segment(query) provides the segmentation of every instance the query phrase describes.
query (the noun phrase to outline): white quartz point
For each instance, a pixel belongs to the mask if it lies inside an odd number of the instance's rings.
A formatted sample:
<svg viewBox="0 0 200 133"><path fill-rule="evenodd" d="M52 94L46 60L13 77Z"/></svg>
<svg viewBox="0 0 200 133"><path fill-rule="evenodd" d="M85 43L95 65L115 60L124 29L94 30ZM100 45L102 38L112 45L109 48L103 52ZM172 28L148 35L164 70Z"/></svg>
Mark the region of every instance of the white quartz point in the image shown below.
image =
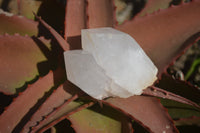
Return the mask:
<svg viewBox="0 0 200 133"><path fill-rule="evenodd" d="M106 76L104 71L96 62L92 55L87 52L80 50L74 50L72 51L67 51L64 53L66 70L67 70L67 78L73 83L79 87L88 94L93 97L100 100L107 97L112 96L119 96L121 93L121 97L125 97L130 96L130 93L125 90L112 82L112 78L111 80L108 76Z"/></svg>
<svg viewBox="0 0 200 133"><path fill-rule="evenodd" d="M129 35L123 32L116 30L112 28L99 28L95 29L85 29L81 31L82 44L83 50L91 53L95 60L98 65L104 70L106 75L111 79L113 83L119 86L130 93L127 97L131 95L140 95L144 89L153 84L153 83L157 78L157 73L158 71L156 67L150 59L136 41ZM115 95L122 97L120 93Z"/></svg>

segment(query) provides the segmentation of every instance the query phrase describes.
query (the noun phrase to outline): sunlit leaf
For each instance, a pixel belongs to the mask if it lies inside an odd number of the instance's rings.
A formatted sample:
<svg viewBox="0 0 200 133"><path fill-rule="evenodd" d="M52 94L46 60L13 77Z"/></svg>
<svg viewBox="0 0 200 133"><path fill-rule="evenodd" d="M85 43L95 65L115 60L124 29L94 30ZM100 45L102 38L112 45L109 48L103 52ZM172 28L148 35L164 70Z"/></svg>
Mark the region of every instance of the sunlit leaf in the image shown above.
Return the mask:
<svg viewBox="0 0 200 133"><path fill-rule="evenodd" d="M1 76L0 77L0 91L9 94L13 94L17 91L14 89L22 87L25 83L32 80L37 77L36 76L40 74L41 71L44 75L45 70L47 74L50 67L47 61L49 57L51 57L50 51L51 49L50 42L43 39L34 38L26 37L16 35L12 36L7 35L3 36L0 36L0 54L1 52L0 60L1 64L0 69Z"/></svg>
<svg viewBox="0 0 200 133"><path fill-rule="evenodd" d="M20 17L15 15L11 16L6 15L4 14L0 14L0 34L3 34L7 33L11 35L16 34L14 33L19 33L21 35L28 35L32 36L33 35L37 36L38 32L38 22L34 22L33 20L30 20L24 17Z"/></svg>
<svg viewBox="0 0 200 133"><path fill-rule="evenodd" d="M94 106L94 107L80 111L70 116L69 115L69 119L72 123L72 126L76 132L81 133L91 132L92 133L121 133L123 130L123 124L121 123L124 123L126 130L128 130L128 126L127 126L129 122L123 115L112 109L108 107L104 106L102 107L104 108L100 108L96 106ZM130 128L128 132L132 131L131 130Z"/></svg>

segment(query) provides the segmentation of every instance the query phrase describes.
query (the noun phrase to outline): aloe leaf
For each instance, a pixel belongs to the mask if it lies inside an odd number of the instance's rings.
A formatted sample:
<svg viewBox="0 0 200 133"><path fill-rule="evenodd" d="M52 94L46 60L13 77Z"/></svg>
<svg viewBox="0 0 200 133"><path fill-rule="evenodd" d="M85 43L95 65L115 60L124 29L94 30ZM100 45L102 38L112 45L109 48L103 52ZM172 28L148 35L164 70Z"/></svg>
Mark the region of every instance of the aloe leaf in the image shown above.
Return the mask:
<svg viewBox="0 0 200 133"><path fill-rule="evenodd" d="M124 99L120 98L110 98L105 101L107 104L115 108L120 110L131 117L131 118L135 120L141 124L145 127L146 127L148 131L153 132L164 132L162 131L169 132L178 132L175 126L174 125L172 120L164 108L156 98L149 97L145 96L132 96L132 97Z"/></svg>
<svg viewBox="0 0 200 133"><path fill-rule="evenodd" d="M110 108L106 106L102 106L104 107L100 109L98 106L93 106L93 107L80 111L70 116L69 115L69 119L72 123L72 126L77 133L84 133L88 132L95 133L103 133L107 132L112 133L119 133L123 132L123 128L127 128L126 129L127 132L131 132L132 128L131 128L127 126L130 121L123 115L116 111L111 108ZM127 125L125 127L121 126L123 125ZM125 124L122 124L123 123Z"/></svg>
<svg viewBox="0 0 200 133"><path fill-rule="evenodd" d="M90 28L107 27L111 27L113 26L115 22L114 21L114 8L113 1L111 0L88 0L87 14L88 16L88 26L86 27Z"/></svg>
<svg viewBox="0 0 200 133"><path fill-rule="evenodd" d="M173 119L178 120L178 119L191 117L193 116L200 117L200 111L196 108L195 107L184 104L178 102L165 99L161 99L161 102L163 105L164 106L168 109L168 112Z"/></svg>
<svg viewBox="0 0 200 133"><path fill-rule="evenodd" d="M48 115L58 107L62 105L65 101L66 100L67 100L72 97L71 94L67 93L63 88L63 84L62 86L58 87L48 98L34 114L31 118L26 124L23 128L22 132L26 133L30 131L29 130L33 127L37 125L37 123L43 120L43 117L46 117ZM59 96L59 100L58 98Z"/></svg>
<svg viewBox="0 0 200 133"><path fill-rule="evenodd" d="M65 39L67 39L69 37L80 36L81 32L81 29L85 29L86 27L86 15L85 11L86 9L86 5L85 0L67 0L66 8L65 21Z"/></svg>
<svg viewBox="0 0 200 133"><path fill-rule="evenodd" d="M162 76L162 80L160 80L158 84L155 86L157 86L168 91L179 95L183 97L191 100L192 101L197 103L198 105L200 102L200 90L196 87L187 82L179 80L175 80L169 75L163 74Z"/></svg>
<svg viewBox="0 0 200 133"><path fill-rule="evenodd" d="M200 25L199 13L200 13L200 1L194 1L189 3L188 3L166 9L151 15L130 21L116 27L117 29L125 32L131 35L141 46L159 69L159 74L161 74L169 63L184 50L184 48L188 46L191 42L199 36Z"/></svg>
<svg viewBox="0 0 200 133"><path fill-rule="evenodd" d="M0 69L1 76L0 79L0 91L5 93L8 94L12 94L16 93L16 88L19 88L25 85L25 83L32 80L37 77L40 73L40 71L44 73L45 72L47 73L51 66L49 65L47 61L50 56L51 59L51 52L50 54L51 48L50 41L48 41L43 38L38 39L38 38L25 37L17 35L12 36L8 35L3 35L5 36L0 36L0 50L1 54L0 59L1 64Z"/></svg>
<svg viewBox="0 0 200 133"><path fill-rule="evenodd" d="M38 101L42 96L43 98L44 93L51 89L54 85L53 72L50 72L48 75L40 79L35 83L30 86L15 99L7 108L1 115L0 120L0 132L4 133L8 132L12 132L17 125L22 119Z"/></svg>
<svg viewBox="0 0 200 133"><path fill-rule="evenodd" d="M33 21L21 16L11 15L13 16L6 15L6 13L1 13L0 16L0 34L4 34L8 33L8 34L12 35L16 33L20 34L21 35L26 35L33 36L33 35L37 36L39 32L38 27L38 22Z"/></svg>
<svg viewBox="0 0 200 133"><path fill-rule="evenodd" d="M165 9L169 7L172 0L161 0L163 1L157 0L148 0L146 3L145 7L137 14L138 18L140 16L144 16L148 14L150 14L154 12L159 10L160 9Z"/></svg>

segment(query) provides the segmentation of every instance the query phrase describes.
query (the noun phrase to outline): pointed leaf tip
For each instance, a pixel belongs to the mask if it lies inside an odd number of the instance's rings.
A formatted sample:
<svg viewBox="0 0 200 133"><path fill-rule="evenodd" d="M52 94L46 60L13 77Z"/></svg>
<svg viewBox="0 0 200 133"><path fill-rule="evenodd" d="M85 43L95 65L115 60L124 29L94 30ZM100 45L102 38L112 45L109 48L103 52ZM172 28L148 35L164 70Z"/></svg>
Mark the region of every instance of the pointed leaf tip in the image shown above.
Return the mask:
<svg viewBox="0 0 200 133"><path fill-rule="evenodd" d="M49 25L43 20L39 17L33 12L33 13L35 16L41 23L44 27L46 27L55 38L63 49L65 51L69 50L69 45L62 37L59 33L58 33Z"/></svg>

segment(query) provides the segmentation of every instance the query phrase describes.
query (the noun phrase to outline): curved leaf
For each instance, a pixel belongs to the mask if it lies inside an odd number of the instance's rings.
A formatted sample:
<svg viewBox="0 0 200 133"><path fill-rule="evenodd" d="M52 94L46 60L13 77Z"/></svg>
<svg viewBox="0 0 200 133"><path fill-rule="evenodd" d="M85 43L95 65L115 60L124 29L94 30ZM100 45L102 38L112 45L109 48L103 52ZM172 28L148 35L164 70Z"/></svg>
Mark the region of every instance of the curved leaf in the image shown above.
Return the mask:
<svg viewBox="0 0 200 133"><path fill-rule="evenodd" d="M61 86L55 90L51 95L43 104L34 114L31 118L31 120L27 122L25 126L23 127L23 131L21 132L28 133L31 128L32 127L36 126L38 122L42 121L43 117L47 116L48 115L56 108L63 104L67 99L71 98L71 95L65 91L64 92L63 86Z"/></svg>
<svg viewBox="0 0 200 133"><path fill-rule="evenodd" d="M44 93L49 90L54 86L54 81L53 72L50 72L48 75L40 79L35 83L30 86L16 98L2 114L1 113L0 120L0 132L4 133L8 133L13 131L13 130L16 126L22 119L38 101L42 96L43 98Z"/></svg>
<svg viewBox="0 0 200 133"><path fill-rule="evenodd" d="M49 68L48 67L49 63L42 63L47 61L47 57L49 56L50 52L50 46L49 41L47 41L41 38L39 39L35 38L25 37L17 35L12 36L8 35L4 35L6 36L0 36L0 54L1 52L0 61L0 74L1 72L0 81L0 91L9 94L13 94L17 91L14 89L21 87L25 84L26 81L30 81L34 79L38 74L39 76L39 71L43 71L44 70L48 72ZM43 67L46 66L46 68Z"/></svg>
<svg viewBox="0 0 200 133"><path fill-rule="evenodd" d="M200 1L194 1L189 3L163 10L152 15L147 16L139 19L135 19L122 25L116 27L117 29L125 32L129 34L136 39L136 40L141 46L153 61L159 69L160 74L162 73L164 68L170 63L173 58L179 54L188 43L188 39L192 36L199 32L200 28L200 19L199 15L200 11Z"/></svg>
<svg viewBox="0 0 200 133"><path fill-rule="evenodd" d="M33 131L33 133L41 129L42 130L46 130L48 127L49 126L51 127L54 125L61 121L59 120L58 119L64 115L68 114L72 112L82 104L80 104L76 102L73 101L79 97L74 93L77 93L76 91L74 92L74 90L77 90L76 86L75 86L68 81L67 80L64 84L54 91L51 95L35 113L32 117L30 121L25 125L23 132L25 132L26 133L30 128L32 133ZM54 123L53 124L53 125L51 126L50 124ZM45 119L41 119L44 118L45 116ZM58 98L59 96L59 100Z"/></svg>
<svg viewBox="0 0 200 133"><path fill-rule="evenodd" d="M109 105L114 107L115 108L120 110L126 114L130 116L135 120L140 123L150 131L153 132L167 132L171 133L178 132L173 123L173 122L167 112L156 98L149 97L145 96L132 96L132 97L124 99L120 98L110 98L105 101L104 102Z"/></svg>

